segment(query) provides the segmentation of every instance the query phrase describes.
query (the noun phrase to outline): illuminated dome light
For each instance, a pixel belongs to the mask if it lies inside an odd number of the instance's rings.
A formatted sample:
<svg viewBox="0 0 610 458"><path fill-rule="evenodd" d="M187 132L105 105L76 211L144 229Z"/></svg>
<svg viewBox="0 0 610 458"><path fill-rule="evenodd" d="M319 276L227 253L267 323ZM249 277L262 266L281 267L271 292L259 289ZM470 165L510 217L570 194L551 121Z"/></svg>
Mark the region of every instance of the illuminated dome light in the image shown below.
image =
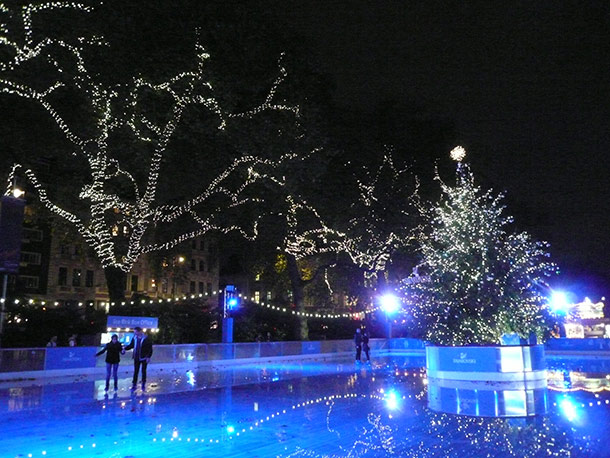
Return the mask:
<svg viewBox="0 0 610 458"><path fill-rule="evenodd" d="M400 304L399 300L395 295L391 294L387 294L382 296L380 300L381 304L381 309L387 314L393 314L397 312L400 308Z"/></svg>
<svg viewBox="0 0 610 458"><path fill-rule="evenodd" d="M455 161L460 162L465 158L466 152L465 148L461 146L457 146L450 151L450 155L451 159Z"/></svg>

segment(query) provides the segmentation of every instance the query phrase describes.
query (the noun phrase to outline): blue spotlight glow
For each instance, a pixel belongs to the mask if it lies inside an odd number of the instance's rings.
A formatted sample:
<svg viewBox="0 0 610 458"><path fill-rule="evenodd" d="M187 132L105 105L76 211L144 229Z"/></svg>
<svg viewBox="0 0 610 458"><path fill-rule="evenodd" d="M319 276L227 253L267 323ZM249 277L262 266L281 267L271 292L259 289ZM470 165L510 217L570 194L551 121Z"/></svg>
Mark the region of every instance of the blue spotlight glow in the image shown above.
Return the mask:
<svg viewBox="0 0 610 458"><path fill-rule="evenodd" d="M568 300L566 293L559 291L554 291L551 296L549 303L550 310L557 315L568 315L571 305Z"/></svg>
<svg viewBox="0 0 610 458"><path fill-rule="evenodd" d="M381 309L388 315L396 313L400 308L400 301L395 295L391 294L386 294L380 298Z"/></svg>

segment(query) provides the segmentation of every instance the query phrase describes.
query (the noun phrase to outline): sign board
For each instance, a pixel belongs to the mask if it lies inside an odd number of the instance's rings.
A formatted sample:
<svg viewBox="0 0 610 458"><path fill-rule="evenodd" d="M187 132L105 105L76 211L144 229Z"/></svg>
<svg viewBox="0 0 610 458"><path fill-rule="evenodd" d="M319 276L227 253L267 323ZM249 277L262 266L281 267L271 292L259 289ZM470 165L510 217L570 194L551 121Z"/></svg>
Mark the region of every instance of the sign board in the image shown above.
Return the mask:
<svg viewBox="0 0 610 458"><path fill-rule="evenodd" d="M427 347L427 360L428 370L435 371L483 372L493 372L498 371L499 361L499 350L495 347ZM436 353L432 356L430 353Z"/></svg>
<svg viewBox="0 0 610 458"><path fill-rule="evenodd" d="M7 196L2 196L0 202L0 272L9 273L13 274L18 273L20 258L23 216L25 204L25 200Z"/></svg>
<svg viewBox="0 0 610 458"><path fill-rule="evenodd" d="M45 366L45 370L82 368L86 368L95 367L96 360L95 357L95 348L89 347L50 347L46 349Z"/></svg>
<svg viewBox="0 0 610 458"><path fill-rule="evenodd" d="M139 326L143 329L158 329L158 318L154 317L144 317L122 316L107 316L107 328L125 328L132 329Z"/></svg>

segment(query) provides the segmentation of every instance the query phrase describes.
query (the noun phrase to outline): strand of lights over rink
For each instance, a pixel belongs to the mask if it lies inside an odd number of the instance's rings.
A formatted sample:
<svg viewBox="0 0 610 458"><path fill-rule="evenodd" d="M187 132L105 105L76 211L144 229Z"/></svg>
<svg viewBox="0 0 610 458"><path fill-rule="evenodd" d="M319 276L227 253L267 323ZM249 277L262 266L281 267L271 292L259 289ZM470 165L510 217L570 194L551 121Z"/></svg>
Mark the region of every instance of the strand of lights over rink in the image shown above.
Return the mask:
<svg viewBox="0 0 610 458"><path fill-rule="evenodd" d="M239 298L246 300L263 308L279 312L307 318L330 319L363 319L368 314L373 313L381 309L380 306L371 307L359 312L327 313L303 312L289 309L283 306L279 306L266 302L258 300L254 297L249 297L239 294ZM160 299L142 299L138 301L123 301L119 303L111 302L102 302L100 306L133 305L137 302L141 304L165 304L172 303L177 304L190 302L196 300L214 297L223 293L223 289L218 291L213 291L212 294L206 293L193 294ZM32 305L48 306L52 305L56 307L60 305L63 300L18 299L14 299L13 303L17 305L22 303ZM77 302L79 308L88 304L94 304L93 300L86 300ZM4 301L0 298L0 302Z"/></svg>
<svg viewBox="0 0 610 458"><path fill-rule="evenodd" d="M152 251L169 249L187 240L214 230L222 232L236 231L247 237L256 237L256 223L249 229L230 224L219 223L218 218L224 210L245 205L258 199L244 197L247 188L268 176L266 172L289 160L302 159L290 152L276 160L252 156L237 158L208 183L204 191L179 205L155 205L161 167L169 143L189 107L201 106L218 117L218 129L224 129L230 117L249 118L265 110L286 111L299 115L298 107L275 101L277 90L287 74L280 61L280 71L263 103L243 113L225 114L219 105L210 82L204 80L205 63L209 55L201 45L196 43L196 68L179 73L163 82L153 83L141 77L134 77L131 83L109 87L98 81L88 69L82 51L84 45L95 46L107 45L102 39L81 37L75 45L63 40L46 37L36 40L32 30L32 16L40 12L67 8L89 14L94 8L73 2L51 2L39 5L26 5L18 11L13 11L3 5L0 14L22 17L23 30L12 30L5 22L1 28L0 44L10 48L15 56L1 64L0 92L14 95L37 102L55 122L58 128L75 149L71 154L83 157L89 168L91 182L83 187L78 198L87 203L89 214L85 220L54 203L32 169L23 170L47 210L73 225L93 250L104 268L113 267L128 272L141 255ZM138 141L152 145L154 151L151 156L145 186L141 190L131 173L124 169L110 149L108 140L112 133L123 127L129 129ZM54 108L51 95L71 86L83 94L92 108L91 112L99 115L94 121L95 133L83 138ZM7 73L37 58L50 60L59 78L43 91L9 79ZM198 228L182 234L163 243L145 245L143 238L147 230L154 225L174 222L183 215L191 218ZM162 124L155 124L137 109L145 92L172 100L168 119ZM109 212L120 214L120 221L128 230L128 244L124 254L117 252L111 224L104 217ZM136 199L124 199L106 190L109 181L117 177L128 179ZM224 208L217 208L202 215L195 212L195 206L215 196L226 196L228 202ZM75 62L75 69L54 59L52 51L57 48L65 49ZM234 190L229 187L228 180L243 170L248 174ZM16 163L8 178L7 195L22 165ZM9 38L24 35L24 40Z"/></svg>

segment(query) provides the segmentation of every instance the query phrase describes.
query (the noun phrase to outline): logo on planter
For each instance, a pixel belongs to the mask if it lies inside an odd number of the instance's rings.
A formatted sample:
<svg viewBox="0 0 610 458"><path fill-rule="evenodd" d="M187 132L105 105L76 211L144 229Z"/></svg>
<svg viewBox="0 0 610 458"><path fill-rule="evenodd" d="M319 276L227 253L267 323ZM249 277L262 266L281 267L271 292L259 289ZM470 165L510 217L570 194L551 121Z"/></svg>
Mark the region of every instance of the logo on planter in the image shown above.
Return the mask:
<svg viewBox="0 0 610 458"><path fill-rule="evenodd" d="M460 364L476 364L477 360L474 358L467 358L467 354L466 352L462 352L459 354L459 358L453 358L453 363Z"/></svg>

